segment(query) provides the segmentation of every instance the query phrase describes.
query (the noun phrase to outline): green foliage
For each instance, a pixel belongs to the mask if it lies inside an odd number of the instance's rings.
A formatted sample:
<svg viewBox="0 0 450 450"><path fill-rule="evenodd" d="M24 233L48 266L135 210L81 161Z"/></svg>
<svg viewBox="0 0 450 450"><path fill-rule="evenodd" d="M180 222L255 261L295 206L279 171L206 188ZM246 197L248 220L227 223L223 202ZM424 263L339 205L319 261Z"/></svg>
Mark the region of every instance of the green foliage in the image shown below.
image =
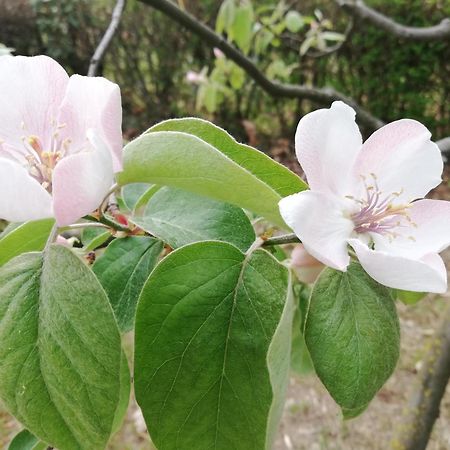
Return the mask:
<svg viewBox="0 0 450 450"><path fill-rule="evenodd" d="M103 255L95 261L92 269L105 289L114 312L120 330L124 332L131 330L134 325L135 308L143 285L156 264L163 248L162 242L156 239L142 236L143 237L130 237L114 240L107 248Z"/></svg>
<svg viewBox="0 0 450 450"><path fill-rule="evenodd" d="M131 219L143 229L166 242L174 249L190 243L205 240L218 240L231 243L243 251L248 249L255 239L255 233L248 218L242 209L226 203L216 201L175 188L163 187L152 196L142 216L135 216Z"/></svg>
<svg viewBox="0 0 450 450"><path fill-rule="evenodd" d="M306 185L301 179L262 153L250 147L239 144L224 131L206 122L194 119L164 122L127 145L124 151L124 170L119 175L119 183L123 185L130 183L151 183L176 187L251 210L282 226L285 225L279 214L278 203L283 196L305 189ZM185 131L157 131L161 129L176 129Z"/></svg>
<svg viewBox="0 0 450 450"><path fill-rule="evenodd" d="M230 244L215 242L202 242L186 246L172 253L162 261L152 274L144 288L139 302L136 321L135 354L135 382L136 396L145 417L152 439L160 450L180 448L230 448L243 450L269 448L282 408L282 402L288 379L291 323L292 317L288 271L266 252L261 250L246 256Z"/></svg>
<svg viewBox="0 0 450 450"><path fill-rule="evenodd" d="M34 434L45 442L62 450L96 450L104 448L110 436L122 386L120 374L122 353L119 333L105 293L93 274L68 248L53 245L43 253L30 253L21 255L10 261L0 269L0 343L0 396L10 412Z"/></svg>
<svg viewBox="0 0 450 450"><path fill-rule="evenodd" d="M32 434L27 430L23 430L17 434L10 443L7 450L46 450L47 445L41 442Z"/></svg>
<svg viewBox="0 0 450 450"><path fill-rule="evenodd" d="M43 220L27 222L14 227L11 231L0 238L0 267L16 256L26 252L35 251L39 251L43 249L46 243L54 223L54 219L45 219Z"/></svg>
<svg viewBox="0 0 450 450"><path fill-rule="evenodd" d="M345 273L328 268L324 270L317 281L312 292L306 322L305 337L317 374L334 399L341 407L345 418L352 418L361 413L394 370L399 354L399 322L390 290L370 278L358 263L353 262Z"/></svg>

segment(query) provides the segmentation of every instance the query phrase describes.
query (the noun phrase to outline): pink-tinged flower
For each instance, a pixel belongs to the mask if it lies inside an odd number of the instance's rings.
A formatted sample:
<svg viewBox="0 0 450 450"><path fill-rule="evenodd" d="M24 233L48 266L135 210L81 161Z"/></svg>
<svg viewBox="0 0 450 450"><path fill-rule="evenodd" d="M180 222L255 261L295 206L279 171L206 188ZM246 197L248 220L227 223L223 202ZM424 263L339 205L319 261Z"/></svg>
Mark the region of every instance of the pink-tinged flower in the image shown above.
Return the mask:
<svg viewBox="0 0 450 450"><path fill-rule="evenodd" d="M419 200L441 182L443 163L439 149L430 139L431 133L417 121L406 119L393 122L376 131L364 144L355 120L355 111L342 102L334 102L330 109L321 109L304 116L299 123L296 134L296 155L306 174L311 190L292 195L281 200L280 211L283 218L301 240L309 253L328 266L345 272L350 261L348 245L352 247L366 272L380 283L390 287L414 291L443 293L447 288L447 276L444 264L438 253L450 245L450 202L437 200Z"/></svg>
<svg viewBox="0 0 450 450"><path fill-rule="evenodd" d="M291 256L291 266L297 275L298 278L301 282L311 284L309 283L314 283L324 267L324 266L321 262L309 254L305 249L303 244L299 244L294 247Z"/></svg>
<svg viewBox="0 0 450 450"><path fill-rule="evenodd" d="M204 73L200 72L200 73L190 70L186 73L186 81L191 84L198 84L198 85L203 83L206 82L206 78Z"/></svg>
<svg viewBox="0 0 450 450"><path fill-rule="evenodd" d="M97 208L113 184L114 174L122 169L122 139L121 128L122 112L119 86L103 78L90 78L76 75L69 77L65 71L57 62L46 56L26 57L3 56L0 60L0 218L15 222L55 217L59 226L68 225Z"/></svg>
<svg viewBox="0 0 450 450"><path fill-rule="evenodd" d="M219 48L215 47L213 49L214 56L218 59L226 58L225 57L225 55Z"/></svg>

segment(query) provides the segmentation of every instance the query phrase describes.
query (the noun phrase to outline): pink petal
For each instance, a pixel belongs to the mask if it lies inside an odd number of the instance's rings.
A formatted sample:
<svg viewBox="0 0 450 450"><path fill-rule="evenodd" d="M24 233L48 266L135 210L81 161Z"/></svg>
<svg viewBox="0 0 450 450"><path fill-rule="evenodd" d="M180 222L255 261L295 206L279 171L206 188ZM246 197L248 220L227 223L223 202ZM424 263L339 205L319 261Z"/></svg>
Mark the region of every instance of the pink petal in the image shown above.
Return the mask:
<svg viewBox="0 0 450 450"><path fill-rule="evenodd" d="M113 173L112 158L108 148L100 139L88 130L91 145L88 150L63 158L56 166L53 176L53 203L57 225L62 226L69 225L85 215L90 213L97 209L113 184L114 177Z"/></svg>
<svg viewBox="0 0 450 450"><path fill-rule="evenodd" d="M367 273L375 280L384 285L393 288L421 292L445 293L447 289L447 274L446 269L441 257L437 254L433 253L428 254L419 259L408 258L370 249L367 246L356 239L352 239L348 242L354 249L361 264Z"/></svg>
<svg viewBox="0 0 450 450"><path fill-rule="evenodd" d="M370 177L373 172L376 176L380 190L386 195L396 192L403 192L398 200L406 202L424 197L429 191L440 183L443 166L442 157L438 147L430 139L431 135L427 128L419 122L408 119L403 119L391 123L374 132L365 143L355 165L355 175Z"/></svg>
<svg viewBox="0 0 450 450"><path fill-rule="evenodd" d="M418 258L430 253L439 253L450 245L450 202L441 200L430 200L426 199L417 201L412 203L408 211L408 215L412 223L405 221L402 222L410 226L407 228L402 227L395 230L397 235L394 239L383 236L374 236L375 246L377 250L385 251L397 254L405 257Z"/></svg>
<svg viewBox="0 0 450 450"><path fill-rule="evenodd" d="M361 148L362 138L355 120L355 111L344 103L337 101L332 104L330 109L320 109L306 115L301 119L298 125L295 138L296 152L297 157L306 175L309 184L312 190L345 195L349 193L349 186L353 181L350 176L354 162Z"/></svg>
<svg viewBox="0 0 450 450"><path fill-rule="evenodd" d="M13 222L22 222L53 217L52 202L50 194L33 178L28 173L22 166L8 159L0 158L0 218Z"/></svg>
<svg viewBox="0 0 450 450"><path fill-rule="evenodd" d="M4 146L5 150L18 152L24 154L25 150L22 139L25 136L35 135L39 137L45 149L50 149L50 140L55 127L51 124L56 120L60 104L63 98L66 86L68 82L68 76L64 69L54 60L46 56L27 57L19 56L2 56L0 60L0 140L5 142Z"/></svg>
<svg viewBox="0 0 450 450"><path fill-rule="evenodd" d="M122 150L123 144L121 127L122 117L121 99L119 86L101 77L87 77L76 75L70 77L65 97L61 108L60 123L67 124L63 132L66 138L71 139L70 152L75 153L86 146L86 133L87 129L93 129L108 147L113 159L114 172L122 170Z"/></svg>
<svg viewBox="0 0 450 450"><path fill-rule="evenodd" d="M307 252L324 264L339 270L345 270L349 263L349 258L347 248L347 240L353 231L353 223L343 215L343 207L339 200L326 194L309 191L305 191L282 199L279 204L280 212L287 225L292 229L302 242Z"/></svg>

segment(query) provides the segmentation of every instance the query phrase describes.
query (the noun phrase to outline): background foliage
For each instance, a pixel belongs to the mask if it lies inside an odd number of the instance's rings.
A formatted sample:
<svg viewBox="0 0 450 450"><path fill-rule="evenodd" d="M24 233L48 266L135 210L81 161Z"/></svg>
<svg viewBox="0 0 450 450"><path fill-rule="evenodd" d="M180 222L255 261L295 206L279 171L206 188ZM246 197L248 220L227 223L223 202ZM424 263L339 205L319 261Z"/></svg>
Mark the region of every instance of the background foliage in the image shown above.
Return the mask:
<svg viewBox="0 0 450 450"><path fill-rule="evenodd" d="M330 0L299 0L279 2L274 0L244 1L185 0L179 5L214 28L222 4L235 3L235 11L228 29L226 23L217 24L237 46L252 57L266 74L282 82L330 86L352 97L375 115L386 121L408 116L422 121L430 128L437 140L450 134L449 86L450 66L450 47L443 42L404 42L366 24L349 26L350 19ZM248 138L249 126L255 124L258 133L268 136L291 136L300 115L317 106L307 101L279 100L267 96L230 61L216 57L211 48L195 36L179 28L163 15L134 0L130 0L117 35L101 69L103 74L119 83L122 87L125 112L125 129L128 137L133 137L151 124L160 120L179 116L194 115L214 120L242 140ZM57 59L71 72L86 73L91 55L110 18L113 0L17 0L0 2L0 43L16 49L17 54L45 53ZM367 4L403 23L419 26L435 24L450 14L450 3L439 0L396 0L390 1L372 0ZM337 51L329 53L320 51L320 40L325 39L325 49L333 48L347 30L350 34ZM206 78L206 82L194 84L188 82L185 75L193 70ZM262 147L269 143L263 139Z"/></svg>

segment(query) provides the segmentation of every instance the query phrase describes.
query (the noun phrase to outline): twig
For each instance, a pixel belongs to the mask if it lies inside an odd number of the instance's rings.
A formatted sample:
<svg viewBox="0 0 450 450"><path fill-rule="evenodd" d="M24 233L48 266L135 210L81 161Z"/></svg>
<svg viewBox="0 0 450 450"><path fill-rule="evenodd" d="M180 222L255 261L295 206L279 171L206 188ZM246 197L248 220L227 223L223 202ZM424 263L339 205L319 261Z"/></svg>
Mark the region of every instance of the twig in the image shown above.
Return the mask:
<svg viewBox="0 0 450 450"><path fill-rule="evenodd" d="M116 4L113 11L111 20L109 25L106 31L96 49L90 61L88 72L88 76L96 76L99 66L118 28L124 8L126 0L117 0Z"/></svg>
<svg viewBox="0 0 450 450"><path fill-rule="evenodd" d="M58 234L58 227L56 223L55 223L52 228L51 230L45 246L45 250L47 250L54 242Z"/></svg>
<svg viewBox="0 0 450 450"><path fill-rule="evenodd" d="M278 236L266 239L264 241L261 245L263 247L293 243L301 243L301 241L294 233L280 236Z"/></svg>
<svg viewBox="0 0 450 450"><path fill-rule="evenodd" d="M104 213L108 206L108 204L110 200L111 195L115 192L118 187L118 185L119 184L115 183L113 185L105 196L99 208L102 214Z"/></svg>
<svg viewBox="0 0 450 450"><path fill-rule="evenodd" d="M83 228L101 228L110 229L110 227L102 223L96 222L85 222L81 223L77 223L62 227L60 230L61 232L78 229Z"/></svg>
<svg viewBox="0 0 450 450"><path fill-rule="evenodd" d="M129 233L133 230L112 220L105 216L101 216L97 218L91 215L87 215L82 218L92 221L95 223L100 223L106 225L107 227L115 230L124 232Z"/></svg>
<svg viewBox="0 0 450 450"><path fill-rule="evenodd" d="M373 130L377 129L384 125L384 122L377 118L361 107L352 99L338 92L331 88L316 88L303 85L282 84L271 80L264 75L253 62L221 36L213 31L211 28L203 24L187 12L183 11L174 4L168 0L139 0L142 2L160 11L173 20L199 36L210 46L219 48L226 56L232 60L245 71L263 89L269 94L275 97L299 98L311 100L321 104L328 104L333 101L337 100L341 100L352 106L355 110L361 123Z"/></svg>
<svg viewBox="0 0 450 450"><path fill-rule="evenodd" d="M425 361L411 396L402 421L392 442L392 450L425 450L434 424L439 415L440 403L445 392L450 375L450 309L448 307L440 327L432 341L427 347L427 353Z"/></svg>
<svg viewBox="0 0 450 450"><path fill-rule="evenodd" d="M346 12L352 16L368 22L382 29L395 36L412 41L423 41L446 40L450 40L450 18L443 19L439 24L429 27L412 27L403 25L396 22L392 19L380 13L366 5L363 0L335 0L338 5Z"/></svg>

